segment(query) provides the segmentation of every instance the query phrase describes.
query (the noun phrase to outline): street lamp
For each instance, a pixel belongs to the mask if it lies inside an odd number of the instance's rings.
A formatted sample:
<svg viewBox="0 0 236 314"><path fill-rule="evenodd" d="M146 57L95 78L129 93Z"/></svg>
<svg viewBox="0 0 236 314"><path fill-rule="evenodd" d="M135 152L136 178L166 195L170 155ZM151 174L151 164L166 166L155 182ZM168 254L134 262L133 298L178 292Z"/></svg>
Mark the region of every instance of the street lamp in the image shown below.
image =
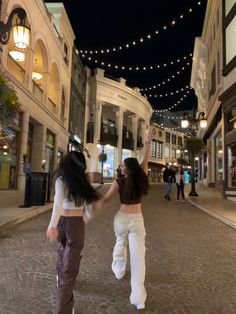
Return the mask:
<svg viewBox="0 0 236 314"><path fill-rule="evenodd" d="M201 129L205 129L207 126L207 120L204 112L200 112L197 118L195 118L189 119L187 115L188 114L184 114L184 118L181 122L181 126L182 128L186 128L190 126L192 131L191 133L192 133L193 138L196 138L197 131L200 126ZM197 161L197 159L195 159L195 152L192 152L191 156L192 160L191 159L192 167L191 186L191 190L189 194L191 196L198 196L198 195L195 188L195 161Z"/></svg>
<svg viewBox="0 0 236 314"><path fill-rule="evenodd" d="M10 37L11 29L13 30L13 37L15 46L20 49L25 49L29 46L30 34L30 28L26 26L26 13L24 9L22 8L14 8L8 18L7 22L4 25L4 22L0 21L0 43L4 45L7 45L9 41ZM15 25L11 25L13 24L13 19L16 14L19 18L19 22L18 20ZM1 13L2 0L0 0L0 11ZM1 47L0 50L2 50Z"/></svg>
<svg viewBox="0 0 236 314"><path fill-rule="evenodd" d="M181 127L184 128L188 128L189 126L190 125L192 129L192 135L194 132L194 137L196 134L196 132L198 128L199 125L201 127L199 128L205 129L207 126L207 119L205 118L205 114L204 112L200 112L197 118L190 119L186 113L185 112L184 117L181 121Z"/></svg>

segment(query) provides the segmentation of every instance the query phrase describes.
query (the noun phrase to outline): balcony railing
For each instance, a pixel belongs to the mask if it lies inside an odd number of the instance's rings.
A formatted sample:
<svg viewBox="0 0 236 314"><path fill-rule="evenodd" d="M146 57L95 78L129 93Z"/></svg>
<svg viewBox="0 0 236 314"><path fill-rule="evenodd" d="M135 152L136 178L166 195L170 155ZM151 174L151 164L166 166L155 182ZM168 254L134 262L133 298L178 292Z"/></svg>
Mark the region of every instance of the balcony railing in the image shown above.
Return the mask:
<svg viewBox="0 0 236 314"><path fill-rule="evenodd" d="M34 81L33 82L33 92L34 96L38 99L36 100L40 101L42 104L43 100L43 94L44 92L42 88Z"/></svg>
<svg viewBox="0 0 236 314"><path fill-rule="evenodd" d="M57 115L58 112L56 104L49 98L48 97L47 106L48 110L55 115Z"/></svg>
<svg viewBox="0 0 236 314"><path fill-rule="evenodd" d="M24 82L25 75L25 71L23 67L17 62L8 54L7 63L9 72L19 81L23 84Z"/></svg>
<svg viewBox="0 0 236 314"><path fill-rule="evenodd" d="M133 150L134 148L134 144L133 135L130 131L124 130L123 131L123 137L122 144L122 148L125 149Z"/></svg>
<svg viewBox="0 0 236 314"><path fill-rule="evenodd" d="M117 128L114 126L113 126L102 124L101 127L101 134L100 143L103 145L109 144L109 145L117 147L118 137L117 132Z"/></svg>

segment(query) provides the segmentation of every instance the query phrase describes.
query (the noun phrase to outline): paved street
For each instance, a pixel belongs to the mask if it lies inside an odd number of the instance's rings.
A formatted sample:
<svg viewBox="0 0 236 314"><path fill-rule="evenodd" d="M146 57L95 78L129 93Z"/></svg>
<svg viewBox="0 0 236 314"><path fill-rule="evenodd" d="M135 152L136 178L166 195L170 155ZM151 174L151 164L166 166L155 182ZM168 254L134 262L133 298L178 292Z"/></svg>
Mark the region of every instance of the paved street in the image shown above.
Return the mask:
<svg viewBox="0 0 236 314"><path fill-rule="evenodd" d="M236 313L236 231L189 204L176 203L176 201L168 202L163 199L164 185L156 185L151 187L150 194L145 200L143 209L147 233L147 252L146 259L147 269L146 284L148 296L145 310L139 312L148 313L223 313L232 314ZM55 253L57 244L49 244L46 238L45 233L50 213L46 213L0 235L0 314L51 314L55 300ZM110 268L112 251L114 240L112 225L112 220L118 207L117 198L106 211L102 212L98 218L87 226L87 235L84 253L75 293L76 303L76 313L83 314L107 313L112 314L130 314L138 312L129 303L130 283L129 285L130 274L129 269L123 280L119 282L114 277Z"/></svg>

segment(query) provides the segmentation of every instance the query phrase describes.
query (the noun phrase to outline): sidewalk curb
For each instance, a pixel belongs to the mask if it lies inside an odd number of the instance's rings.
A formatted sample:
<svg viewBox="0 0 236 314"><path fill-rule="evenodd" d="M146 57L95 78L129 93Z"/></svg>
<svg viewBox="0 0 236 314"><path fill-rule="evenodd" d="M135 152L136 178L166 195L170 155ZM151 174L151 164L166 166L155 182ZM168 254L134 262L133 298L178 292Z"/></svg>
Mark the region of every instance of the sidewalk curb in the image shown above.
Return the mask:
<svg viewBox="0 0 236 314"><path fill-rule="evenodd" d="M53 204L51 203L49 203L49 204L31 209L16 216L11 218L8 220L0 224L0 229L1 231L5 229L19 224L40 214L41 214L51 209L52 209Z"/></svg>
<svg viewBox="0 0 236 314"><path fill-rule="evenodd" d="M218 214L212 210L208 209L205 207L199 204L197 204L193 201L191 199L187 198L187 201L194 206L200 209L208 214L212 216L223 223L232 228L236 230L236 224L234 223L230 220Z"/></svg>
<svg viewBox="0 0 236 314"><path fill-rule="evenodd" d="M43 206L36 207L31 209L30 208L24 212L14 217L13 217L6 221L2 223L0 223L0 231L5 230L3 229L9 228L13 226L17 225L25 221L43 213L52 209L53 205L53 201L52 203L49 203ZM100 190L105 184L101 184L95 187L96 190Z"/></svg>

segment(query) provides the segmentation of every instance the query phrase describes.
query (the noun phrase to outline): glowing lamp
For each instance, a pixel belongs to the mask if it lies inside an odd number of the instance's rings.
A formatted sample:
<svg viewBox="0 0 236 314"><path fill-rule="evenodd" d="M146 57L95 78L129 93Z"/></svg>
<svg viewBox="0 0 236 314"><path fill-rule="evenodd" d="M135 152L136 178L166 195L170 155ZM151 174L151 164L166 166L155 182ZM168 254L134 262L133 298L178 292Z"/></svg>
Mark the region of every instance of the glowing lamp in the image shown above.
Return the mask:
<svg viewBox="0 0 236 314"><path fill-rule="evenodd" d="M42 79L43 75L40 73L36 72L32 72L32 79L34 80L38 80Z"/></svg>
<svg viewBox="0 0 236 314"><path fill-rule="evenodd" d="M10 51L9 53L10 55L15 61L22 62L25 60L25 54L23 52L17 51Z"/></svg>
<svg viewBox="0 0 236 314"><path fill-rule="evenodd" d="M187 128L189 125L189 121L187 119L183 119L181 122L181 127L183 128Z"/></svg>
<svg viewBox="0 0 236 314"><path fill-rule="evenodd" d="M205 128L207 127L207 120L206 119L202 119L201 121L200 119L200 128L204 129Z"/></svg>
<svg viewBox="0 0 236 314"><path fill-rule="evenodd" d="M16 47L21 49L25 49L29 46L30 34L30 29L24 25L22 24L18 24L14 25L12 29L13 29L13 34L14 42Z"/></svg>

